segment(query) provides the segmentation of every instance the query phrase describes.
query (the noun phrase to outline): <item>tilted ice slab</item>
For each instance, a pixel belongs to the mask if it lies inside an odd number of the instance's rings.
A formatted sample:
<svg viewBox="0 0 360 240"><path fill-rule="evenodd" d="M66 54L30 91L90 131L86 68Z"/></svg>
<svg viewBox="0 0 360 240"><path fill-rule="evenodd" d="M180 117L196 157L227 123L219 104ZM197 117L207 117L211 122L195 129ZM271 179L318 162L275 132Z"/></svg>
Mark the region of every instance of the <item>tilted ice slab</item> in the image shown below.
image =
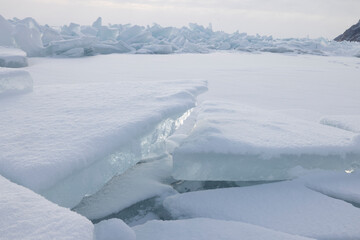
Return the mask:
<svg viewBox="0 0 360 240"><path fill-rule="evenodd" d="M290 117L278 113L237 104L216 102L206 102L199 106L197 120L193 130L180 147L175 150L173 176L177 179L192 180L278 180L292 178L299 167L306 169L325 169L346 170L360 161L360 137L354 133L323 125L318 123Z"/></svg>
<svg viewBox="0 0 360 240"><path fill-rule="evenodd" d="M47 83L39 84L33 93L24 96L20 99L5 99L0 102L0 173L9 179L44 195L62 206L73 207L87 194L92 194L98 190L109 180L119 172L123 172L142 158L143 144L144 137L152 132L160 122L168 118L176 118L194 106L198 94L206 90L206 82L194 80L181 80L167 81L122 79L112 72L101 74L100 79L96 68L91 68L86 64L77 66L80 70L72 68L72 64L68 59L66 64L48 72L48 68L51 64L40 67L36 73L37 79L46 79ZM70 83L71 76L80 77L76 83ZM83 67L88 71L82 72ZM68 83L61 84L62 80Z"/></svg>
<svg viewBox="0 0 360 240"><path fill-rule="evenodd" d="M320 123L326 125L330 126L349 131L356 133L360 133L360 115L332 115L334 116L329 116L323 117L320 121Z"/></svg>
<svg viewBox="0 0 360 240"><path fill-rule="evenodd" d="M263 239L270 240L310 240L310 238L292 235L241 222L216 220L204 218L197 218L193 219L172 221L163 221L153 220L142 225L136 226L133 228L136 232L137 240L169 240L167 239L176 240L192 239L201 240L240 240L238 239L255 240Z"/></svg>
<svg viewBox="0 0 360 240"><path fill-rule="evenodd" d="M30 190L11 182L0 175L0 189L1 193L0 202L0 214L1 218L0 225L0 239L20 239L24 240L31 239L43 240L54 239L64 239L93 240L93 224L84 217L65 208L60 207L35 193Z"/></svg>
<svg viewBox="0 0 360 240"><path fill-rule="evenodd" d="M19 68L28 66L28 62L27 60L26 53L23 51L19 49L3 47L0 46L0 67Z"/></svg>
<svg viewBox="0 0 360 240"><path fill-rule="evenodd" d="M90 196L85 197L73 210L90 219L94 220L99 219L118 212L132 205L141 201L155 197L159 197L163 199L168 196L177 193L170 185L166 184L166 180L171 174L172 163L169 157L165 157L165 158L139 164L130 169L123 174L116 176L107 183L101 190Z"/></svg>
<svg viewBox="0 0 360 240"><path fill-rule="evenodd" d="M33 81L30 75L27 71L14 69L0 68L0 98L6 96L14 95L15 94L31 92L33 88ZM6 114L1 116L6 117Z"/></svg>
<svg viewBox="0 0 360 240"><path fill-rule="evenodd" d="M332 198L312 190L305 186L303 181L296 180L246 187L210 190L179 194L165 199L164 205L174 218L184 218L205 217L209 218L233 221L240 221L291 234L309 237L317 239L349 239L347 240L360 238L360 209L356 208L350 204L343 201Z"/></svg>

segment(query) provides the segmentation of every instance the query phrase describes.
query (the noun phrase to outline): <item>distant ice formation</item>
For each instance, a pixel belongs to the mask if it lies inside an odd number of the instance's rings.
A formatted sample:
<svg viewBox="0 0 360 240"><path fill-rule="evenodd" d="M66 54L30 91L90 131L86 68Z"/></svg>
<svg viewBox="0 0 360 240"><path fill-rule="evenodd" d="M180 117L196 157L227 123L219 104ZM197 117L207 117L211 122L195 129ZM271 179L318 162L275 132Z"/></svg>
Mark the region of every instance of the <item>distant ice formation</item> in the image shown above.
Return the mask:
<svg viewBox="0 0 360 240"><path fill-rule="evenodd" d="M223 50L228 51L263 52L282 53L328 55L357 56L360 52L360 44L347 42L340 43L322 38L315 39L301 38L275 39L271 36L249 35L237 32L230 34L220 31L213 31L211 26L205 27L192 23L187 27L178 28L174 27L162 27L157 24L145 27L136 25L124 24L112 24L104 26L100 17L90 26L83 26L73 23L59 27L41 26L33 18L26 18L22 20L16 19L7 20L0 16L0 46L9 46L19 48L26 52L28 57L43 56L76 57L89 56L99 54L122 53L157 54L186 53L206 53Z"/></svg>

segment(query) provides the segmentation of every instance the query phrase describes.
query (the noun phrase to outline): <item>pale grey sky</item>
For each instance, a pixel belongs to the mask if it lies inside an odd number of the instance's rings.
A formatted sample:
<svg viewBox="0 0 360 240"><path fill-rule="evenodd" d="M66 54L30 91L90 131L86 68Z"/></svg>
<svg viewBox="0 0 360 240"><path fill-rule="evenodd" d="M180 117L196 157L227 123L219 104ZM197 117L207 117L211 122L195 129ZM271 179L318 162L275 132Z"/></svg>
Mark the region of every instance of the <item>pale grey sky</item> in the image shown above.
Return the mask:
<svg viewBox="0 0 360 240"><path fill-rule="evenodd" d="M36 19L39 23L59 26L73 22L81 24L91 24L100 15L103 19L103 23L128 23L144 25L155 23L165 26L175 26L180 27L186 25L190 22L198 23L206 26L211 22L214 30L222 30L228 32L233 32L237 30L250 34L271 35L275 37L319 37L334 38L360 19L360 0L191 0L87 0L0 0L0 14L7 18L17 17L22 18L30 16Z"/></svg>

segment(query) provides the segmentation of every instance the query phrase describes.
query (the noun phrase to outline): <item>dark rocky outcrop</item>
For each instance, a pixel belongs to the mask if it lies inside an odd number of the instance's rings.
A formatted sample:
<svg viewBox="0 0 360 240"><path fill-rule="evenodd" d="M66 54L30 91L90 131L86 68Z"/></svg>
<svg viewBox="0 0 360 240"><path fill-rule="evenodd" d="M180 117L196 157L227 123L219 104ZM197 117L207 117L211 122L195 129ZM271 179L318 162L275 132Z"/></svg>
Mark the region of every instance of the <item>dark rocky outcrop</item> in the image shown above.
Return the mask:
<svg viewBox="0 0 360 240"><path fill-rule="evenodd" d="M360 42L360 19L359 22L356 24L352 26L348 29L345 32L334 39L336 41L355 41Z"/></svg>

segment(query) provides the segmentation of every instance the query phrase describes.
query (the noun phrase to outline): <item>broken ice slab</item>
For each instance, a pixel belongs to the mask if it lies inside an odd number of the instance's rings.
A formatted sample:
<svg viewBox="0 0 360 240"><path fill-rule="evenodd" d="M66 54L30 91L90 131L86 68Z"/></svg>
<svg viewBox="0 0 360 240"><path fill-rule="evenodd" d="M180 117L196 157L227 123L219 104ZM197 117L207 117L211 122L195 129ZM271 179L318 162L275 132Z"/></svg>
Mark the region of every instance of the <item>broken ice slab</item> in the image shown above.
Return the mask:
<svg viewBox="0 0 360 240"><path fill-rule="evenodd" d="M93 240L93 224L84 217L65 208L60 207L28 189L11 182L0 175L0 188L1 192L0 207L0 214L1 218L0 225L0 239L22 239L26 240L35 239L40 240L55 239L64 240L68 239L89 240Z"/></svg>
<svg viewBox="0 0 360 240"><path fill-rule="evenodd" d="M295 118L269 111L232 103L210 102L204 102L198 109L197 121L193 130L180 146L174 152L173 157L174 161L173 174L174 178L181 180L214 180L239 181L276 180L289 179L295 177L303 171L313 169L345 170L360 163L360 138L358 134L328 126L315 122Z"/></svg>
<svg viewBox="0 0 360 240"><path fill-rule="evenodd" d="M33 87L33 81L29 73L28 72L23 70L0 68L0 98L3 97L21 93L26 93L32 91Z"/></svg>
<svg viewBox="0 0 360 240"><path fill-rule="evenodd" d="M247 187L231 188L201 191L179 194L166 198L164 202L164 207L171 213L172 217L177 219L202 217L232 221L238 221L256 225L277 231L318 239L360 239L360 209L356 208L349 203L326 196L305 186L304 180L295 180Z"/></svg>
<svg viewBox="0 0 360 240"><path fill-rule="evenodd" d="M154 220L138 226L133 227L138 240L169 240L167 239L176 240L193 239L200 240L240 240L238 239L255 240L263 239L270 240L311 240L309 238L293 235L281 232L242 222L228 221L219 220L207 218L194 218L196 219L191 219L171 221L164 221Z"/></svg>
<svg viewBox="0 0 360 240"><path fill-rule="evenodd" d="M0 46L0 67L15 68L19 68L28 66L28 62L27 60L26 53L23 51L19 49L3 47Z"/></svg>

